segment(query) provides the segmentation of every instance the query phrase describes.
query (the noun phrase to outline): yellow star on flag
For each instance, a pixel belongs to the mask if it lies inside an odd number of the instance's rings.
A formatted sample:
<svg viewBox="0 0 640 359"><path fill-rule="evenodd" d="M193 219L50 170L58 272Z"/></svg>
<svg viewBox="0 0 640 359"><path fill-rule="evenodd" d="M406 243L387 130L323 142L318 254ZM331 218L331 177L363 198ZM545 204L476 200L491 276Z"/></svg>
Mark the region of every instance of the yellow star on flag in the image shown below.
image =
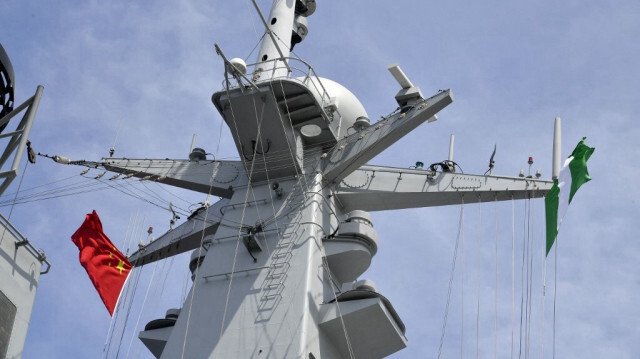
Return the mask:
<svg viewBox="0 0 640 359"><path fill-rule="evenodd" d="M117 264L116 269L119 269L120 270L120 274L122 274L122 271L126 271L126 269L124 267L124 261L120 260L118 266Z"/></svg>

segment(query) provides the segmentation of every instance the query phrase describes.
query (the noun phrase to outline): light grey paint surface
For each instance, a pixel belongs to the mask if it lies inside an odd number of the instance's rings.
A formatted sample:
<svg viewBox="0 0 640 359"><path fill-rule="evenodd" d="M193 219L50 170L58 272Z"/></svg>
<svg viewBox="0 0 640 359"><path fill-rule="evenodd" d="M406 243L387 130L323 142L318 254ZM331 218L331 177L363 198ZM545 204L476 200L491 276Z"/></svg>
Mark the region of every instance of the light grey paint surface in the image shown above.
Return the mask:
<svg viewBox="0 0 640 359"><path fill-rule="evenodd" d="M21 242L24 238L17 238L6 228L3 221L0 225L0 290L16 308L14 322L10 323L2 322L3 330L9 329L11 333L6 358L21 358L28 331L42 265L38 259L24 247L17 247L16 243Z"/></svg>

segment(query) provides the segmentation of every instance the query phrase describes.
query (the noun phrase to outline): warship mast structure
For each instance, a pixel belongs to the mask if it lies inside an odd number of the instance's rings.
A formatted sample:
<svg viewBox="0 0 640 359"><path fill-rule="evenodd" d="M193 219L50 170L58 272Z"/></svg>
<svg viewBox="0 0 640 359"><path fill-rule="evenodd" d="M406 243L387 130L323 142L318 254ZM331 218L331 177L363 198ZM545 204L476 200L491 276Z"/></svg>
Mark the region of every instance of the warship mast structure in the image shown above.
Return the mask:
<svg viewBox="0 0 640 359"><path fill-rule="evenodd" d="M183 223L138 250L129 259L137 267L192 250L190 265L193 283L182 308L167 310L167 317L149 322L138 336L157 358L382 358L406 347L405 326L390 302L370 280L358 280L370 264L378 248L378 239L369 212L377 211L541 197L552 187L552 181L535 178L461 174L452 158L433 167L400 168L369 165L370 160L424 122L437 121L436 114L452 102L452 92L446 89L426 98L396 64L388 68L401 87L395 96L399 108L372 125L363 106L349 90L334 81L317 76L313 68L302 60L290 57L291 48L304 39L308 31L307 19L315 10L315 0L275 0L267 18L259 14L266 29L256 63L247 65L240 59L228 59L217 45L216 50L225 62L225 87L212 95L213 103L229 127L240 157L239 161L208 160L203 149L193 148L188 160L103 158L97 165L107 170L220 197L214 205L206 203Z"/></svg>

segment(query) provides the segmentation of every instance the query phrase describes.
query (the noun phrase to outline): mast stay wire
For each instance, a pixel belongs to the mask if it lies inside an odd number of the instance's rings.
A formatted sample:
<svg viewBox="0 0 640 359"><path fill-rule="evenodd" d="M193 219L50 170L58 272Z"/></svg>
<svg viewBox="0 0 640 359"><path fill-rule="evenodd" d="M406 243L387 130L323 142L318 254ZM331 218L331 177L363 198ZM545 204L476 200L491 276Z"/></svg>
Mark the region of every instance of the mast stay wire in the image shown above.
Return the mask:
<svg viewBox="0 0 640 359"><path fill-rule="evenodd" d="M350 356L352 359L355 357L353 351L350 339L348 335L338 300L336 290L340 291L333 282L332 276L326 260L324 254L322 260L324 269L327 274L331 286L342 327ZM298 181L295 186L301 185L301 181L304 181L304 189L302 193L301 203L306 202L307 197L310 187L305 174L304 173L300 174L294 163L294 168ZM287 146L291 160L295 162L297 158L288 137L286 138ZM288 119L292 129L293 127L292 120L291 118L286 95L284 97L284 101ZM278 109L278 118L284 132L286 133L284 122L279 107ZM279 82L283 95L285 93L282 78L277 82ZM325 196L320 192L325 188L322 188L317 194L321 196L326 201ZM270 86L272 94L275 99L275 92L273 86ZM328 206L332 214L337 217L331 206ZM275 211L274 207L274 220L277 227L277 220ZM304 162L304 155L305 151L303 151L303 164ZM273 200L271 197L272 207L273 207ZM322 250L324 253L324 246ZM318 164L314 164L314 167Z"/></svg>
<svg viewBox="0 0 640 359"><path fill-rule="evenodd" d="M237 236L236 245L227 292L223 314L221 322L220 335L218 340L222 339L222 335L226 318L231 291L237 259L241 233L242 229L239 229ZM249 194L252 183L252 177L255 164L255 161L252 161L248 175L248 182L241 217L241 222L244 222ZM262 127L262 122L264 118L264 106L263 106L257 130L257 138L260 138ZM233 121L237 132L237 122L235 117L232 112ZM255 158L258 148L259 147L255 146L252 158ZM185 343L186 341L186 335L185 337ZM183 355L184 353L184 347L183 349Z"/></svg>
<svg viewBox="0 0 640 359"><path fill-rule="evenodd" d="M26 173L27 165L30 161L25 161L25 164L23 168L22 175L19 182L18 188L14 197L13 203L11 206L7 221L9 221L13 212L15 205L16 198L20 190L24 177L25 173ZM0 244L2 244L3 240L7 231L5 227L0 238Z"/></svg>
<svg viewBox="0 0 640 359"><path fill-rule="evenodd" d="M524 210L525 216L523 219L523 238L522 253L521 276L521 292L520 315L519 342L519 351L518 358L521 359L522 357L522 337L523 323L524 315L523 317L524 306L523 308L524 302L525 276L525 271L526 245L526 223L527 207L527 203L528 199L525 199L524 206Z"/></svg>
<svg viewBox="0 0 640 359"><path fill-rule="evenodd" d="M247 61L251 55L252 55L255 50L261 43L266 34L266 30L261 37L259 36L256 28L254 15L252 11L251 10L250 4L251 0L247 0L245 3L246 7L246 9L248 12L251 19L252 27L257 40L256 44L249 54L246 56L245 61Z"/></svg>
<svg viewBox="0 0 640 359"><path fill-rule="evenodd" d="M129 275L134 277L132 281L127 280L125 288L123 288L124 294L125 292L124 298L121 298L122 304L117 306L114 315L114 324L113 328L108 336L106 348L103 350L104 358L108 358L113 344L113 338L115 334L118 324L118 320L120 316L120 312L124 310L126 311L126 316L123 324L126 326L130 312L133 300L137 287L142 268L138 268L133 274L133 268L137 268L133 265L132 270ZM124 334L124 326L121 333ZM127 305L126 309L123 307ZM120 344L122 340L122 336L120 342Z"/></svg>
<svg viewBox="0 0 640 359"><path fill-rule="evenodd" d="M442 349L444 342L445 335L448 316L451 296L452 291L457 258L459 245L462 234L462 229L464 225L464 199L462 199L460 213L459 218L459 222L457 234L449 279L449 283L446 302L442 328L439 347L437 357L439 359L442 353Z"/></svg>
<svg viewBox="0 0 640 359"><path fill-rule="evenodd" d="M464 277L465 271L465 265L464 246L465 242L464 233L464 221L461 230L461 257L462 261L461 270L461 321L460 346L460 355L461 359L465 358L464 357L464 305L465 303L464 299L465 275ZM464 193L462 196L462 202L464 206Z"/></svg>
<svg viewBox="0 0 640 359"><path fill-rule="evenodd" d="M151 287L154 282L153 281L158 265L159 261L156 261L154 264L151 276L141 305L135 325L133 328L126 354L125 358L129 358L130 350L137 333L137 329L146 304ZM161 272L166 265L166 261L162 261L162 265ZM124 328L123 331L124 333Z"/></svg>
<svg viewBox="0 0 640 359"><path fill-rule="evenodd" d="M21 204L55 198L63 197L71 195L81 194L101 190L107 188L99 188L87 189L91 187L97 187L100 185L96 183L88 183L92 181L81 181L73 184L44 191L29 195L15 198L15 204ZM12 200L4 200L0 202L0 207L10 205Z"/></svg>
<svg viewBox="0 0 640 359"><path fill-rule="evenodd" d="M115 313L111 318L108 327L104 345L103 346L103 354L107 350L109 345L110 345L112 336L115 329L115 325L117 321L119 310L122 304L120 303L116 303ZM131 213L130 216L123 240L122 246L123 250L127 245L127 239L129 230L131 227L133 216ZM128 280L126 280L124 284L128 286ZM123 304L125 299L123 298Z"/></svg>
<svg viewBox="0 0 640 359"><path fill-rule="evenodd" d="M541 332L540 336L541 348L541 353L540 357L544 359L544 349L545 319L546 289L547 264L546 253L546 241L541 241L542 245L542 261L543 265L542 282L542 295L541 326ZM545 238L544 233L541 238ZM543 196L544 199L547 196Z"/></svg>
<svg viewBox="0 0 640 359"><path fill-rule="evenodd" d="M530 209L529 210L528 223L529 249L529 262L528 301L528 308L527 331L527 350L526 357L530 359L530 350L532 345L533 339L531 336L532 316L533 307L532 307L534 291L533 290L533 279L535 254L534 245L535 238L534 234L535 226L535 200L530 199L529 202ZM535 199L535 189L532 196Z"/></svg>
<svg viewBox="0 0 640 359"><path fill-rule="evenodd" d="M151 298L157 298L163 295L166 284L168 278L174 263L175 257L173 255L169 261L169 265L165 266L166 261L164 261L163 266L160 271L159 277L161 277L164 270L164 279L160 286L155 285L154 291L151 296ZM150 312L153 313L157 312L158 307L161 302L155 299L153 305ZM133 358L140 358L139 353L141 346L137 345L135 349L134 355L130 356ZM137 332L137 328L134 332L134 337ZM127 353L127 358L130 358L129 353ZM165 267L167 268L165 272Z"/></svg>
<svg viewBox="0 0 640 359"><path fill-rule="evenodd" d="M128 297L128 304L126 310L126 314L124 320L122 324L122 328L121 330L116 353L116 359L118 358L123 340L124 335L133 304L136 295L140 277L142 272L142 268L139 268L136 274L135 281L132 291L129 294L129 290L127 290L127 295L130 294ZM106 354L108 355L104 358L108 358L110 347ZM115 331L115 328L112 333L112 335ZM110 344L113 344L112 340Z"/></svg>
<svg viewBox="0 0 640 359"><path fill-rule="evenodd" d="M129 321L129 316L134 303L140 278L142 273L143 268L138 268L136 272L137 276L136 275L133 291L129 290L129 286L127 286L127 290L125 296L125 303L128 297L129 298L127 309L127 313L125 317L123 322L117 349L116 354L116 359L119 357L122 346L123 341L125 332ZM138 242L140 243L142 239L144 232L144 223L146 219L146 215L145 215L138 230L140 231L138 235ZM138 319L138 322L141 314L145 304L148 293L149 287L151 286L152 280L150 280L149 284L142 306ZM158 263L156 262L153 269L152 278L155 271ZM134 262L132 268L136 268L136 262ZM135 336L135 329L139 323L136 323L136 327L133 328ZM134 235L131 237L135 237L135 233ZM108 357L108 351L107 354ZM127 354L128 357L128 351Z"/></svg>
<svg viewBox="0 0 640 359"><path fill-rule="evenodd" d="M46 186L68 180L76 177L78 175L73 175L66 178L61 179L57 180L47 183L38 185L24 189L22 189L19 191L8 193L4 193L4 194L0 196L0 199L4 197L7 197L11 195L14 195L20 192L21 193L28 192L36 188Z"/></svg>
<svg viewBox="0 0 640 359"><path fill-rule="evenodd" d="M556 349L556 312L557 290L557 267L558 259L557 261L558 253L558 246L559 242L557 237L555 241L554 265L554 285L553 308L553 330L552 359L555 359Z"/></svg>
<svg viewBox="0 0 640 359"><path fill-rule="evenodd" d="M498 327L498 288L499 284L498 279L498 262L498 241L499 237L498 232L498 209L497 192L494 198L494 207L495 229L495 274L494 311L494 359L498 358L497 357Z"/></svg>
<svg viewBox="0 0 640 359"><path fill-rule="evenodd" d="M144 198L144 196L152 197L161 202L169 203L169 201L163 198L143 183L142 184L147 190L137 187L135 183L131 181L124 184L116 182L118 189L109 182L100 179L96 182L91 181L85 177L86 180L52 188L19 197L17 197L18 193L26 192L27 190L20 192L15 192L15 201L8 200L0 201L0 207L11 205L21 204L81 194L112 188L131 196L166 210L166 208L156 202ZM180 214L186 215L190 212L180 207L176 206L179 210ZM33 187L29 190L39 187L45 186L50 184L45 184ZM60 180L49 183L51 184L60 182L64 180ZM138 191L144 195L141 195L133 192ZM72 178L70 177L65 180Z"/></svg>
<svg viewBox="0 0 640 359"><path fill-rule="evenodd" d="M197 265L194 272L194 277L189 306L187 313L187 320L181 355L183 359L186 346L187 336L188 338L189 324L193 305L193 301L196 292L198 280L198 276L200 265ZM203 249L207 219L210 211L206 210L204 217L200 245L198 249L198 258L200 258ZM213 187L213 182L215 171L214 167L210 176L210 183L206 205L209 206L208 200L210 197ZM216 151L216 157L220 145L222 125L223 121L221 119L221 126L219 140ZM246 208L247 197L245 195L245 202L243 207ZM248 187L250 186L250 177L249 179ZM222 226L222 217L220 217L221 221L220 223ZM247 189L247 194L248 196L249 187ZM236 254L238 248L236 245ZM233 279L233 273L230 278ZM244 216L244 208L243 210L243 218ZM242 227L241 223L239 231ZM234 266L235 264L235 257L234 259ZM236 133L237 131L237 124L236 127ZM228 93L228 87L227 89L227 95ZM234 125L235 123L235 117L234 119ZM228 296L227 298L227 304L228 302ZM241 221L243 222L244 217ZM257 150L257 148L253 150Z"/></svg>
<svg viewBox="0 0 640 359"><path fill-rule="evenodd" d="M524 204L522 253L521 278L521 296L519 349L514 347L515 341L515 289L515 253L516 249L515 240L515 198L511 197L511 240L512 244L511 267L511 357L527 358L544 357L546 322L545 324L546 290L546 275L541 271L547 271L544 267L544 250L541 255L537 249L541 231L538 227L540 210L536 203L535 194L531 197L525 199ZM494 290L494 323L493 340L494 357L497 357L497 348L498 336L500 291L499 276L501 264L499 246L500 239L497 201L494 200L494 252L495 257L494 276L496 286ZM464 283L464 231L463 224L459 225L459 234L460 238L454 253L454 266L460 268ZM451 282L447 295L447 300L440 345L438 349L438 357L442 356L446 334L447 317L450 305L450 295L453 291ZM464 347L464 284L461 289L462 297L461 353ZM476 350L479 351L478 319L476 317ZM539 280L542 285L542 298L538 299L539 292L536 290ZM482 208L480 208L479 223L482 223ZM541 307L536 306L541 301ZM482 234L480 229L480 239Z"/></svg>
<svg viewBox="0 0 640 359"><path fill-rule="evenodd" d="M326 259L326 254L322 246L323 257L322 259L323 267L329 278L329 282L331 286L338 313L341 323L347 346L349 353L350 359L355 359L355 354L354 354L352 346L341 311L339 302L337 296L337 292L339 290L335 285L333 281L330 269L328 267L328 263Z"/></svg>
<svg viewBox="0 0 640 359"><path fill-rule="evenodd" d="M511 276L511 354L510 359L513 359L514 355L514 326L515 304L515 202L513 194L511 197L512 211L512 233L511 237L512 247L511 267L512 271Z"/></svg>
<svg viewBox="0 0 640 359"><path fill-rule="evenodd" d="M167 211L169 211L168 207L164 207L164 206L137 194L134 193L120 184L116 184L115 186L110 183L104 181L104 180L99 179L97 180L102 182L108 186L122 193L152 205Z"/></svg>
<svg viewBox="0 0 640 359"><path fill-rule="evenodd" d="M173 197L191 206L191 205L195 204L191 202L186 200L182 197L165 188L165 186L161 185L156 183L158 188L162 189L164 191ZM177 205L176 208L178 208Z"/></svg>
<svg viewBox="0 0 640 359"><path fill-rule="evenodd" d="M482 232L482 204L480 196L478 194L479 216L478 224L477 243L477 261L476 265L477 275L477 300L476 323L476 359L480 358L479 357L479 342L480 320L480 300L481 266L481 257L480 252Z"/></svg>

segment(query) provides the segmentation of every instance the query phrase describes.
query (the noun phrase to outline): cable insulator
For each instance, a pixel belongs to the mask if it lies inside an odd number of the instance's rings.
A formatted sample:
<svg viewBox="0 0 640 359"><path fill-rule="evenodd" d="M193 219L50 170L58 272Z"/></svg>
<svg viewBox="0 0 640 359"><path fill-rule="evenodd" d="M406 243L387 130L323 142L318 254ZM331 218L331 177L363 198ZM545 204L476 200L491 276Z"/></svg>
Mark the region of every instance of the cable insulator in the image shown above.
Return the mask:
<svg viewBox="0 0 640 359"><path fill-rule="evenodd" d="M70 164L70 159L63 156L58 156L56 155L52 157L53 161L57 163L64 164Z"/></svg>

